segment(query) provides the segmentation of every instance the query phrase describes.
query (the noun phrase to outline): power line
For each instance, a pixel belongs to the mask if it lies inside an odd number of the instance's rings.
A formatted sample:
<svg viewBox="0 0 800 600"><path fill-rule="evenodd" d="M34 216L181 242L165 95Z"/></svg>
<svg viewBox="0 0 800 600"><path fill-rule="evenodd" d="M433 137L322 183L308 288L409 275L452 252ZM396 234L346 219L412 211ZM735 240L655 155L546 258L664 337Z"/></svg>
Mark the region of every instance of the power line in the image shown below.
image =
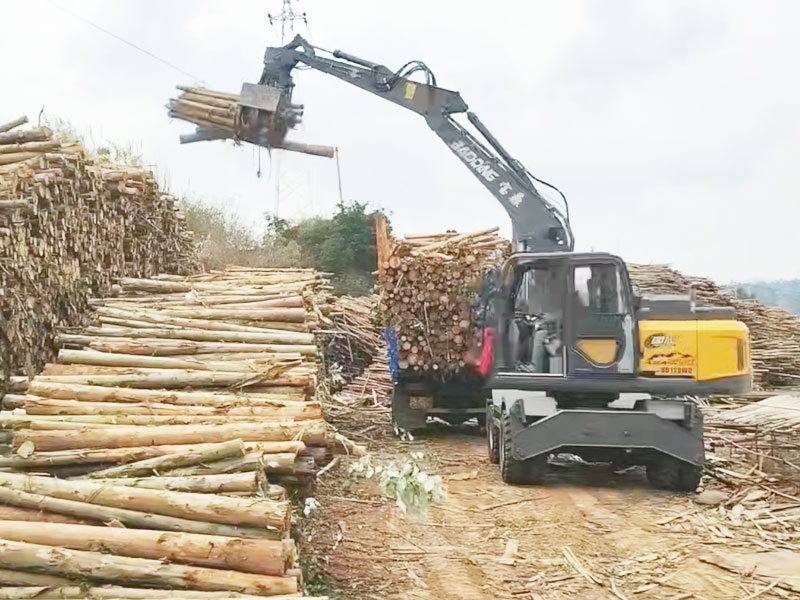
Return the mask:
<svg viewBox="0 0 800 600"><path fill-rule="evenodd" d="M184 70L170 62L132 42L123 38L116 34L93 22L52 0L46 0L52 5L79 20L115 39L133 48L154 59L200 83L205 83L203 79L196 76Z"/></svg>

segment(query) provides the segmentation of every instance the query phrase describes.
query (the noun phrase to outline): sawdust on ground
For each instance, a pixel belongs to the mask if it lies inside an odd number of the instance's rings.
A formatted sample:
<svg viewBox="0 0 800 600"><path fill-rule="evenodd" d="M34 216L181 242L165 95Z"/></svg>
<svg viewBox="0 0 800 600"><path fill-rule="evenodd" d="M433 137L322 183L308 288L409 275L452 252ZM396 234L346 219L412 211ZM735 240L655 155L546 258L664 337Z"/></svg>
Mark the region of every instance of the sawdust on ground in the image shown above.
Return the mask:
<svg viewBox="0 0 800 600"><path fill-rule="evenodd" d="M698 509L685 494L656 491L649 487L640 468L616 474L610 468L575 464L554 468L543 486L512 487L501 482L496 466L488 462L482 436L440 432L412 442L385 439L375 450L378 460L402 460L412 452L424 452L427 471L443 476L445 497L421 516L405 516L372 482L348 477L344 465L318 485L317 498L322 504L316 517L304 528L302 544L304 556L310 556L306 578L313 590L343 598L466 599L583 599L702 600L797 597L779 586L731 572L700 560L703 555L727 550L736 543L719 541L693 531L666 527L664 521Z"/></svg>

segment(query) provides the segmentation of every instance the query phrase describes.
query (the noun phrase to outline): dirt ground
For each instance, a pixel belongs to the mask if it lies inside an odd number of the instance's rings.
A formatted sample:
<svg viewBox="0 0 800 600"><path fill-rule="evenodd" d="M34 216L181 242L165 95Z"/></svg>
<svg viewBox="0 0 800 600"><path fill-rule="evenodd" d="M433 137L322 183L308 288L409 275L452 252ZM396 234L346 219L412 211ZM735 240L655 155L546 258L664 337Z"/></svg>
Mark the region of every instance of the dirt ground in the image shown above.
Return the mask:
<svg viewBox="0 0 800 600"><path fill-rule="evenodd" d="M547 599L731 599L799 597L794 593L757 579L733 573L699 560L702 555L749 546L732 534L729 539L684 527L670 527L677 516L696 511L716 511L715 507L697 507L687 495L650 489L640 468L617 474L605 467L574 464L555 465L543 486L515 487L502 483L496 466L487 462L484 438L461 431L440 431L408 443L390 437L375 445L376 461L402 461L413 452L423 452L426 472L443 476L444 498L422 514L406 515L372 482L348 473L345 463L326 475L316 493L320 511L305 525L302 542L307 582L312 592L329 594L333 598L475 599L514 598Z"/></svg>

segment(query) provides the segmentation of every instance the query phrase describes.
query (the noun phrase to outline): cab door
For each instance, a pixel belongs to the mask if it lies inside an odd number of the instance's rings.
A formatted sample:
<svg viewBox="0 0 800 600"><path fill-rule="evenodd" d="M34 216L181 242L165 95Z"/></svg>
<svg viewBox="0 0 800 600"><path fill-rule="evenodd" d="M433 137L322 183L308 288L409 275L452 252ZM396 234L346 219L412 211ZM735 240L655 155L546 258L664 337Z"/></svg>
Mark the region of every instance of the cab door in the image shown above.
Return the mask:
<svg viewBox="0 0 800 600"><path fill-rule="evenodd" d="M636 336L632 294L626 270L623 263L608 259L600 261L588 259L576 261L570 266L568 280L567 317L565 325L565 344L567 348L567 373L571 376L634 374L636 353Z"/></svg>

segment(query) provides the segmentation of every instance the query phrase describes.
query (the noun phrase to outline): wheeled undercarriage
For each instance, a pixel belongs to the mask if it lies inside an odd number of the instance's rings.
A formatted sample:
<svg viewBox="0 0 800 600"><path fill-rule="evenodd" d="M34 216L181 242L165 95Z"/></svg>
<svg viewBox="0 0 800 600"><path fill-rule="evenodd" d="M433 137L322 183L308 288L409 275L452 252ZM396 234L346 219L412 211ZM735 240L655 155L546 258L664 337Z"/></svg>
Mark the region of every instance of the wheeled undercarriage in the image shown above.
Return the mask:
<svg viewBox="0 0 800 600"><path fill-rule="evenodd" d="M547 470L548 457L555 454L574 454L588 462L610 463L622 467L644 464L649 482L657 488L692 492L699 484L704 457L703 430L703 416L697 404L690 399L662 399L639 393L623 394L612 400L600 397L578 399L574 397L557 398L540 391L493 390L492 397L487 403L486 431L489 455L492 462L499 463L503 481L515 484L533 484L541 482Z"/></svg>

